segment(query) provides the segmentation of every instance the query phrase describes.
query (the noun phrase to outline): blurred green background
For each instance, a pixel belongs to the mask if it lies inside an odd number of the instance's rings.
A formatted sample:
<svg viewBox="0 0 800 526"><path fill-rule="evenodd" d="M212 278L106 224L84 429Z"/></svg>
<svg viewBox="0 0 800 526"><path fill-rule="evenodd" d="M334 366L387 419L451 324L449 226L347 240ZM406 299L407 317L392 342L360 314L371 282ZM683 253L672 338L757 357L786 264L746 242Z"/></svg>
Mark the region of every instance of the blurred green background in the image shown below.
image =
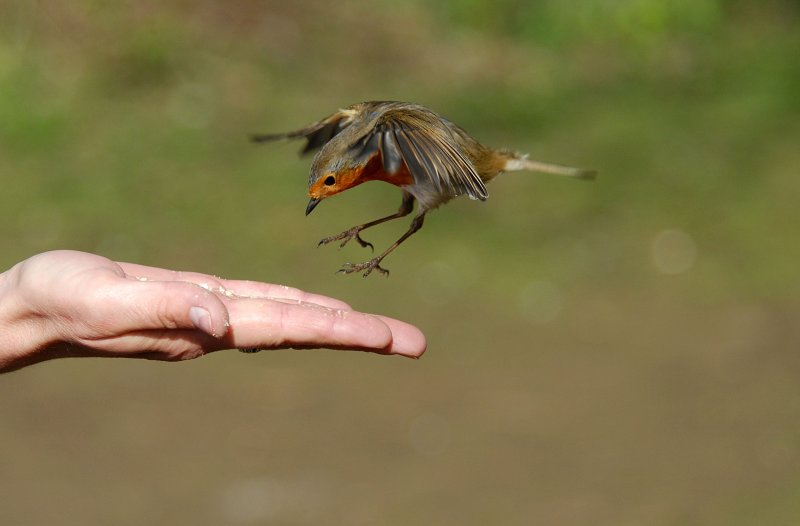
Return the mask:
<svg viewBox="0 0 800 526"><path fill-rule="evenodd" d="M359 2L207 1L68 2L0 1L0 234L2 269L45 249L72 248L138 263L288 284L345 299L358 309L405 318L427 332L430 350L421 361L324 351L287 351L250 355L226 351L182 365L120 360L62 360L0 377L0 513L7 525L166 524L308 524L789 525L800 519L800 212L800 4L788 1L678 0ZM315 248L318 239L397 209L399 191L375 182L332 199L304 218L309 160L295 156L300 144L251 145L249 132L291 130L359 100L403 99L425 104L454 120L487 144L530 152L535 159L600 169L594 184L543 175L511 174L493 181L486 204L460 199L430 215L424 229L385 261L390 278L335 275L342 262L364 260L369 253L355 246ZM405 220L369 231L365 238L384 248L408 227Z"/></svg>

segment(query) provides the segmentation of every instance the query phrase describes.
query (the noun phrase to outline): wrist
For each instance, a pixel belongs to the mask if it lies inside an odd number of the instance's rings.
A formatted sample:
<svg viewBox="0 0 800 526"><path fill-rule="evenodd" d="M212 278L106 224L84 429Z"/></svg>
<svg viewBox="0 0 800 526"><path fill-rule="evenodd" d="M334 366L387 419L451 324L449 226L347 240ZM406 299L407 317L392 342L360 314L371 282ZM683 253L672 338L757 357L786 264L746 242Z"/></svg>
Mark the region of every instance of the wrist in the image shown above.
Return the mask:
<svg viewBox="0 0 800 526"><path fill-rule="evenodd" d="M0 274L0 373L10 371L46 359L43 355L44 350L58 343L58 339L46 315L36 309L25 290L21 277L23 262Z"/></svg>

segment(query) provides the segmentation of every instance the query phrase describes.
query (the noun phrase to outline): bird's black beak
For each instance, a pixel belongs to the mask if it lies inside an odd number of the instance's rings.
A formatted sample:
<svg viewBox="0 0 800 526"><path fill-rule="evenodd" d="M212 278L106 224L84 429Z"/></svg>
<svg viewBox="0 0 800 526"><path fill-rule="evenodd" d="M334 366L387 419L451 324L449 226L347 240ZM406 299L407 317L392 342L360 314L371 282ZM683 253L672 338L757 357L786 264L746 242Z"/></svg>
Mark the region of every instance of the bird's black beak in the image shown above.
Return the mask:
<svg viewBox="0 0 800 526"><path fill-rule="evenodd" d="M316 198L311 198L307 206L305 214L307 215L311 213L316 206L318 205L321 200L322 199Z"/></svg>

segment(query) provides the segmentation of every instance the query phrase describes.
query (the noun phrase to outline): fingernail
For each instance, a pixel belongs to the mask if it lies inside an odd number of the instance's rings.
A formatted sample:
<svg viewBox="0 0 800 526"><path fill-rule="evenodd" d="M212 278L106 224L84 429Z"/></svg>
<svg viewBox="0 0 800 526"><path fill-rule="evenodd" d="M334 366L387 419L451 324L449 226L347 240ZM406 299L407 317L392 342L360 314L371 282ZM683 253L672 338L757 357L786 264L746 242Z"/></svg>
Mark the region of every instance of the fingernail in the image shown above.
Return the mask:
<svg viewBox="0 0 800 526"><path fill-rule="evenodd" d="M211 318L209 311L204 308L195 306L190 308L190 319L193 325L198 329L214 337L217 337L213 328Z"/></svg>

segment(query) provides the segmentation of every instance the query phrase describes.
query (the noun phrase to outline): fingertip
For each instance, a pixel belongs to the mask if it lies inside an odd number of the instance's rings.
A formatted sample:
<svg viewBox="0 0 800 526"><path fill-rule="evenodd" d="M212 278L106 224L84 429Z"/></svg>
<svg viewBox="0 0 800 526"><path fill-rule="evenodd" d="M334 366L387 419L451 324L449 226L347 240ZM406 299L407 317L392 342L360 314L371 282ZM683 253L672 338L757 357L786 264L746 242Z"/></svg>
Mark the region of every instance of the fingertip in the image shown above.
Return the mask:
<svg viewBox="0 0 800 526"><path fill-rule="evenodd" d="M227 313L222 314L222 316L214 316L204 307L192 306L189 310L189 317L194 327L215 338L219 338L225 335L228 329L229 325L227 318ZM220 322L220 317L223 319Z"/></svg>
<svg viewBox="0 0 800 526"><path fill-rule="evenodd" d="M163 308L167 313L164 318L173 318L177 326L183 328L193 328L216 338L222 338L228 331L230 326L228 309L221 298L216 294L201 285L189 282L176 281L174 282L144 282L157 294L162 294L170 299L165 299L168 305ZM173 314L169 314L170 310Z"/></svg>
<svg viewBox="0 0 800 526"><path fill-rule="evenodd" d="M371 321L371 327L361 333L367 336L366 346L378 350L384 350L390 352L393 341L393 334L391 329L380 316L367 316Z"/></svg>
<svg viewBox="0 0 800 526"><path fill-rule="evenodd" d="M228 331L230 326L229 315L228 311L221 299L214 294L203 291L207 293L199 295L198 299L202 298L201 302L189 308L189 318L195 328L215 338L222 338Z"/></svg>
<svg viewBox="0 0 800 526"><path fill-rule="evenodd" d="M391 318L380 316L376 316L388 327L391 332L391 342L388 348L391 354L396 354L416 359L420 358L427 351L427 341L423 332L415 326L405 322Z"/></svg>

